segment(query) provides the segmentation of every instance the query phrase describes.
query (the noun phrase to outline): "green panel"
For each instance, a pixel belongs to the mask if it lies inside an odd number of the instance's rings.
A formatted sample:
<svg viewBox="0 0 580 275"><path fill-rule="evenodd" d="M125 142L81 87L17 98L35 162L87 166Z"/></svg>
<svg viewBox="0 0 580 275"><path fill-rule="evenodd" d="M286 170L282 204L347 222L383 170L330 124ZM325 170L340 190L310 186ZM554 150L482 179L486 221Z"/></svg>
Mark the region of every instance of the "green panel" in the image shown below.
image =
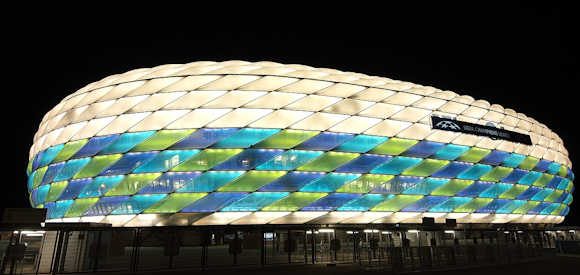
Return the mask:
<svg viewBox="0 0 580 275"><path fill-rule="evenodd" d="M562 177L566 177L567 173L567 167L563 165L562 165L559 170L558 173L558 175Z"/></svg>
<svg viewBox="0 0 580 275"><path fill-rule="evenodd" d="M520 169L531 170L536 166L540 159L529 156L521 162L519 166Z"/></svg>
<svg viewBox="0 0 580 275"><path fill-rule="evenodd" d="M173 193L161 200L154 205L145 210L143 213L174 213L178 212L184 208L198 200L203 197L207 195L207 193Z"/></svg>
<svg viewBox="0 0 580 275"><path fill-rule="evenodd" d="M555 209L555 210L550 213L550 215L559 215L559 213L561 213L566 207L565 205L561 204L560 206Z"/></svg>
<svg viewBox="0 0 580 275"><path fill-rule="evenodd" d="M302 166L297 168L297 170L302 171L322 171L329 172L334 170L344 164L352 160L361 154L355 153L332 152L328 152L324 154L309 162Z"/></svg>
<svg viewBox="0 0 580 275"><path fill-rule="evenodd" d="M327 193L318 193L298 192L294 192L288 196L277 201L263 208L262 211L296 211L310 204L327 195Z"/></svg>
<svg viewBox="0 0 580 275"><path fill-rule="evenodd" d="M68 183L67 181L61 181L59 182L55 182L50 185L50 188L47 196L45 200L45 202L49 202L56 201L60 196L66 187Z"/></svg>
<svg viewBox="0 0 580 275"><path fill-rule="evenodd" d="M291 130L287 129L279 132L266 139L255 145L255 148L268 148L285 149L289 149L315 136L320 133L317 131L313 131Z"/></svg>
<svg viewBox="0 0 580 275"><path fill-rule="evenodd" d="M210 169L215 166L236 155L243 151L243 149L206 149L193 156L193 157L170 170L173 171L204 171Z"/></svg>
<svg viewBox="0 0 580 275"><path fill-rule="evenodd" d="M163 173L144 173L140 174L131 174L127 175L124 179L108 191L104 196L127 195L131 195L136 193L155 179L159 177Z"/></svg>
<svg viewBox="0 0 580 275"><path fill-rule="evenodd" d="M371 209L371 211L381 211L396 212L410 204L423 198L425 196L421 195L398 195L390 199L387 199Z"/></svg>
<svg viewBox="0 0 580 275"><path fill-rule="evenodd" d="M104 170L121 158L123 154L115 154L113 155L108 155L96 156L92 158L90 162L81 169L73 178L73 179L94 177L100 174Z"/></svg>
<svg viewBox="0 0 580 275"><path fill-rule="evenodd" d="M512 212L514 214L525 214L529 211L536 207L536 206L540 204L540 202L536 201L528 201L527 203L517 209Z"/></svg>
<svg viewBox="0 0 580 275"><path fill-rule="evenodd" d="M449 181L449 182L442 186L434 190L431 194L432 195L449 196L453 196L473 183L475 181L469 180L465 180L453 179Z"/></svg>
<svg viewBox="0 0 580 275"><path fill-rule="evenodd" d="M402 175L414 176L418 176L425 177L429 176L440 169L445 166L450 162L446 160L426 159L422 161L422 162L415 166L403 172Z"/></svg>
<svg viewBox="0 0 580 275"><path fill-rule="evenodd" d="M218 189L218 191L231 191L252 192L260 188L274 180L286 174L286 171L250 171L223 186Z"/></svg>
<svg viewBox="0 0 580 275"><path fill-rule="evenodd" d="M418 141L414 140L395 138L391 138L372 149L369 153L380 154L394 155L398 155L402 153L414 145L418 143Z"/></svg>
<svg viewBox="0 0 580 275"><path fill-rule="evenodd" d="M501 199L514 199L519 195L529 188L529 186L525 185L514 184L510 189L503 193L498 197Z"/></svg>
<svg viewBox="0 0 580 275"><path fill-rule="evenodd" d="M368 174L366 174L351 182L344 185L335 192L356 193L367 193L376 188L380 186L380 184L384 183L394 178L394 176L392 175Z"/></svg>
<svg viewBox="0 0 580 275"><path fill-rule="evenodd" d="M474 212L479 209L490 203L490 202L494 200L493 198L476 198L459 207L452 212L470 213Z"/></svg>
<svg viewBox="0 0 580 275"><path fill-rule="evenodd" d="M471 148L471 149L466 152L457 159L457 161L469 162L473 162L474 163L478 162L491 152L491 150L474 147Z"/></svg>
<svg viewBox="0 0 580 275"><path fill-rule="evenodd" d="M162 130L158 131L147 139L141 143L132 148L131 151L146 151L163 150L178 142L180 140L194 132L195 132L195 129L190 129L186 130Z"/></svg>
<svg viewBox="0 0 580 275"><path fill-rule="evenodd" d="M27 170L26 170L27 172L27 176L28 174L29 176L32 171L32 166L34 158L31 160L30 160L27 166Z"/></svg>
<svg viewBox="0 0 580 275"><path fill-rule="evenodd" d="M100 199L98 198L87 198L83 199L76 199L73 204L68 210L65 216L66 217L78 217L83 216L84 213L93 205Z"/></svg>
<svg viewBox="0 0 580 275"><path fill-rule="evenodd" d="M556 190L550 194L550 195L543 200L546 202L553 202L561 196L563 192L562 190Z"/></svg>
<svg viewBox="0 0 580 275"><path fill-rule="evenodd" d="M39 186L42 181L42 179L47 170L48 166L46 166L39 169L37 169L33 179L33 189Z"/></svg>
<svg viewBox="0 0 580 275"><path fill-rule="evenodd" d="M490 171L482 177L479 179L483 181L497 182L506 176L513 171L513 168L506 167L500 166L496 166Z"/></svg>
<svg viewBox="0 0 580 275"><path fill-rule="evenodd" d="M571 180L565 190L568 192L572 192L571 191L574 186L572 181Z"/></svg>
<svg viewBox="0 0 580 275"><path fill-rule="evenodd" d="M542 176L537 179L533 184L533 186L537 186L544 187L554 178L554 175L546 174L542 174Z"/></svg>
<svg viewBox="0 0 580 275"><path fill-rule="evenodd" d="M58 154L52 161L51 163L55 163L67 160L71 157L85 145L88 141L88 139L81 139L83 140L79 140L71 142L70 142L64 145L62 149Z"/></svg>

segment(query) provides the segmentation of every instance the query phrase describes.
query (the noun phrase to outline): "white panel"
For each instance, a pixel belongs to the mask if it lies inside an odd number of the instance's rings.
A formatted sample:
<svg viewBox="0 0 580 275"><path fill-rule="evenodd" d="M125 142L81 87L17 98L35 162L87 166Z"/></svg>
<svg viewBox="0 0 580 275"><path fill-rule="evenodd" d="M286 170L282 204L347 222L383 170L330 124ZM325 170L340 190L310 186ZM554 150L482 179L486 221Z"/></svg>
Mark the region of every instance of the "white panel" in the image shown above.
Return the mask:
<svg viewBox="0 0 580 275"><path fill-rule="evenodd" d="M173 84L162 89L161 92L184 91L190 91L215 80L221 77L217 75L192 75L194 76L189 76L182 79L174 83Z"/></svg>
<svg viewBox="0 0 580 275"><path fill-rule="evenodd" d="M129 132L134 132L154 130L158 130L163 128L169 124L173 122L184 115L190 112L189 110L165 110L159 111L154 112L143 120L133 127L129 129Z"/></svg>
<svg viewBox="0 0 580 275"><path fill-rule="evenodd" d="M149 112L145 113L125 114L119 116L107 126L96 135L100 136L114 134L121 133L125 132L150 114Z"/></svg>
<svg viewBox="0 0 580 275"><path fill-rule="evenodd" d="M259 98L244 105L244 107L251 108L263 108L276 109L281 108L296 101L301 98L307 96L303 94L290 93L276 92L271 92L266 95Z"/></svg>
<svg viewBox="0 0 580 275"><path fill-rule="evenodd" d="M285 216L290 214L292 212L255 212L235 221L230 224L241 224L239 225L248 224L266 224L271 221Z"/></svg>
<svg viewBox="0 0 580 275"><path fill-rule="evenodd" d="M328 87L332 85L332 82L314 80L306 79L301 80L278 89L278 91L287 92L297 93L310 94Z"/></svg>
<svg viewBox="0 0 580 275"><path fill-rule="evenodd" d="M475 118L480 118L484 116L488 111L488 109L480 108L482 107L471 106L462 113L464 115Z"/></svg>
<svg viewBox="0 0 580 275"><path fill-rule="evenodd" d="M63 106L60 112L65 112L70 110L71 109L79 102L84 98L86 94L81 94L70 98L65 101Z"/></svg>
<svg viewBox="0 0 580 275"><path fill-rule="evenodd" d="M545 153L547 148L539 146L534 146L534 147L530 155L537 158L542 158L542 157Z"/></svg>
<svg viewBox="0 0 580 275"><path fill-rule="evenodd" d="M483 116L483 119L491 121L497 123L501 122L501 120L506 116L502 113L501 113L494 111L489 111L489 112L484 115L486 116Z"/></svg>
<svg viewBox="0 0 580 275"><path fill-rule="evenodd" d="M197 89L200 90L234 90L240 87L256 80L260 78L259 76L247 75L227 75L223 77L207 84Z"/></svg>
<svg viewBox="0 0 580 275"><path fill-rule="evenodd" d="M294 129L309 130L325 130L350 116L345 115L322 113L316 113L292 125L290 128Z"/></svg>
<svg viewBox="0 0 580 275"><path fill-rule="evenodd" d="M365 109L374 104L373 102L357 100L349 99L345 99L338 102L324 109L324 112L353 115Z"/></svg>
<svg viewBox="0 0 580 275"><path fill-rule="evenodd" d="M105 219L105 216L83 216L85 217L81 217L80 222L83 223L99 223Z"/></svg>
<svg viewBox="0 0 580 275"><path fill-rule="evenodd" d="M314 220L309 221L308 223L319 224L328 224L339 223L344 220L360 215L363 212L359 212L341 211L339 212L329 212L329 213Z"/></svg>
<svg viewBox="0 0 580 275"><path fill-rule="evenodd" d="M212 213L175 213L166 219L160 221L154 226L187 226L192 225L192 223L202 218L211 214Z"/></svg>
<svg viewBox="0 0 580 275"><path fill-rule="evenodd" d="M328 213L329 212L311 211L302 211L298 212L294 212L288 215L278 219L269 222L269 224L302 224L317 218L324 215Z"/></svg>
<svg viewBox="0 0 580 275"><path fill-rule="evenodd" d="M366 130L382 121L381 119L356 116L352 116L345 120L330 128L329 131L348 133L352 133L359 134Z"/></svg>
<svg viewBox="0 0 580 275"><path fill-rule="evenodd" d="M139 214L134 218L124 224L125 227L150 227L155 225L161 221L168 218L172 215L170 214Z"/></svg>
<svg viewBox="0 0 580 275"><path fill-rule="evenodd" d="M415 122L430 114L432 112L429 110L421 109L412 107L408 107L390 117L390 119L402 121Z"/></svg>
<svg viewBox="0 0 580 275"><path fill-rule="evenodd" d="M512 142L506 141L502 141L496 148L496 150L499 150L512 153L514 149L514 143Z"/></svg>
<svg viewBox="0 0 580 275"><path fill-rule="evenodd" d="M235 109L235 110L212 122L207 125L207 127L213 127L217 128L222 127L244 127L247 125L272 112L272 110L268 109Z"/></svg>
<svg viewBox="0 0 580 275"><path fill-rule="evenodd" d="M61 113L48 121L45 129L45 133L49 132L57 128L56 127L56 126L59 122L66 114L67 113Z"/></svg>
<svg viewBox="0 0 580 275"><path fill-rule="evenodd" d="M125 97L117 100L108 108L99 113L94 116L98 118L101 117L105 117L117 115L122 114L144 100L150 96L147 95L142 95L144 96Z"/></svg>
<svg viewBox="0 0 580 275"><path fill-rule="evenodd" d="M359 115L380 118L385 118L389 117L405 108L404 106L390 104L382 103L378 103L374 105L363 111L359 113Z"/></svg>
<svg viewBox="0 0 580 275"><path fill-rule="evenodd" d="M297 111L287 110L277 110L272 113L256 121L249 125L249 127L264 128L285 128L299 121L312 114L312 112Z"/></svg>
<svg viewBox="0 0 580 275"><path fill-rule="evenodd" d="M74 107L78 107L90 104L95 102L106 94L111 90L114 88L110 86L108 87L100 88L87 93L87 95L80 101Z"/></svg>
<svg viewBox="0 0 580 275"><path fill-rule="evenodd" d="M162 108L164 109L193 109L198 107L226 93L226 91L192 91L177 99L173 102Z"/></svg>
<svg viewBox="0 0 580 275"><path fill-rule="evenodd" d="M203 218L193 223L193 225L225 225L230 223L241 218L251 214L253 212L217 212Z"/></svg>
<svg viewBox="0 0 580 275"><path fill-rule="evenodd" d="M63 143L57 143L58 139L61 135L65 128L63 128L65 127L54 130L43 137L39 142L40 145L35 154L51 146ZM80 122L79 125L83 125Z"/></svg>
<svg viewBox="0 0 580 275"><path fill-rule="evenodd" d="M424 139L427 135L431 134L431 128L429 125L421 124L416 123L407 128L396 135L397 137L411 139L416 139L420 140Z"/></svg>
<svg viewBox="0 0 580 275"><path fill-rule="evenodd" d="M127 96L144 95L156 93L163 89L164 88L182 79L182 77L171 77L167 78L164 78L152 79L148 81L143 85L136 88L127 94Z"/></svg>
<svg viewBox="0 0 580 275"><path fill-rule="evenodd" d="M170 103L180 97L186 94L186 92L174 92L170 93L159 93L151 95L150 97L144 100L129 110L128 113L133 113L144 112L155 111L160 109L164 106Z"/></svg>
<svg viewBox="0 0 580 275"><path fill-rule="evenodd" d="M421 108L425 109L434 110L440 107L448 101L445 100L429 97L425 97L420 100L414 103L412 106Z"/></svg>
<svg viewBox="0 0 580 275"><path fill-rule="evenodd" d="M430 134L427 138L426 136L426 140L431 141L446 143L450 142L457 137L461 133L432 129L432 134Z"/></svg>
<svg viewBox="0 0 580 275"><path fill-rule="evenodd" d="M308 111L318 111L324 109L324 108L341 100L341 98L335 97L331 97L314 95L310 95L297 101L283 108L286 109L297 110Z"/></svg>
<svg viewBox="0 0 580 275"><path fill-rule="evenodd" d="M483 137L467 134L461 134L451 142L454 144L469 146L473 146L479 142L479 140Z"/></svg>
<svg viewBox="0 0 580 275"><path fill-rule="evenodd" d="M524 155L528 155L531 150L531 147L527 145L521 144L520 144L515 148L514 152L520 154Z"/></svg>
<svg viewBox="0 0 580 275"><path fill-rule="evenodd" d="M288 85L299 80L295 78L282 77L276 76L265 76L257 80L249 83L239 88L239 90L262 91L273 91L280 88Z"/></svg>
<svg viewBox="0 0 580 275"><path fill-rule="evenodd" d="M51 143L50 146L58 144L66 143L67 142L78 132L86 125L87 125L87 122L81 122L79 123L71 124L65 127L64 129L59 136L52 145Z"/></svg>
<svg viewBox="0 0 580 275"><path fill-rule="evenodd" d="M362 212L360 215L349 218L345 220L341 221L341 223L346 224L367 224L379 219L393 214L393 212Z"/></svg>
<svg viewBox="0 0 580 275"><path fill-rule="evenodd" d="M108 117L97 119L95 119L88 121L87 125L85 126L77 133L75 135L71 140L77 140L81 139L90 138L96 135L99 131L105 127L110 123L117 117L113 116L110 116L112 117Z"/></svg>
<svg viewBox="0 0 580 275"><path fill-rule="evenodd" d="M490 149L494 149L499 145L501 144L501 140L494 140L490 138L486 137L484 137L474 146L481 148Z"/></svg>
<svg viewBox="0 0 580 275"><path fill-rule="evenodd" d="M101 102L90 104L92 105L88 105L87 109L79 116L75 119L76 121L74 122L84 121L89 120L93 118L97 115L103 112L111 106L115 101L116 100L111 100L107 101Z"/></svg>
<svg viewBox="0 0 580 275"><path fill-rule="evenodd" d="M366 100L369 101L377 102L381 101L390 96L394 94L395 92L389 90L373 88L369 88L367 89L362 91L358 93L351 96L352 99Z"/></svg>
<svg viewBox="0 0 580 275"><path fill-rule="evenodd" d="M399 105L408 106L412 104L422 98L424 98L422 96L403 92L397 92L396 94L385 99L383 102L388 103Z"/></svg>
<svg viewBox="0 0 580 275"><path fill-rule="evenodd" d="M331 96L342 97L348 97L361 91L365 89L366 87L361 86L342 83L338 83L322 90L316 92L316 94L321 95Z"/></svg>
<svg viewBox="0 0 580 275"><path fill-rule="evenodd" d="M205 108L236 108L241 106L253 100L266 94L266 92L246 91L231 91L216 99L202 106Z"/></svg>
<svg viewBox="0 0 580 275"><path fill-rule="evenodd" d="M369 129L364 132L364 134L384 136L394 136L398 133L411 125L413 123L408 122L389 120L385 120Z"/></svg>
<svg viewBox="0 0 580 275"><path fill-rule="evenodd" d="M101 222L104 223L108 223L112 225L110 226L116 227L120 227L132 219L135 218L136 215L109 215L105 217L105 219Z"/></svg>
<svg viewBox="0 0 580 275"><path fill-rule="evenodd" d="M82 119L78 119L84 114L86 114L86 112L85 112L88 107L87 105L80 107L70 110L67 114L70 118L70 123L74 123L82 121L85 121ZM63 126L65 126L64 124Z"/></svg>
<svg viewBox="0 0 580 275"><path fill-rule="evenodd" d="M226 114L232 110L230 109L196 109L181 118L170 124L165 129L181 129L200 128Z"/></svg>
<svg viewBox="0 0 580 275"><path fill-rule="evenodd" d="M458 114L462 112L469 107L468 105L460 103L454 102L449 102L439 108L439 110L445 112L454 114Z"/></svg>

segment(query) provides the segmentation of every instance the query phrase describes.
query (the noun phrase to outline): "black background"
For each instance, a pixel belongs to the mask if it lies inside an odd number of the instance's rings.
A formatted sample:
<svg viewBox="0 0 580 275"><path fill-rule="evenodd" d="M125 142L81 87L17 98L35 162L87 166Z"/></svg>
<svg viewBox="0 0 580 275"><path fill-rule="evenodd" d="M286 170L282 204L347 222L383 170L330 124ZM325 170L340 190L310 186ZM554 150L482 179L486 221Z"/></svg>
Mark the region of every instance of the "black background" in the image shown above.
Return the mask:
<svg viewBox="0 0 580 275"><path fill-rule="evenodd" d="M2 79L3 176L0 206L5 207L28 207L25 171L32 139L44 114L67 95L94 81L133 69L172 63L185 63L202 60L217 61L235 60L280 62L330 68L407 81L453 91L514 109L547 125L563 139L573 163L579 163L576 128L578 79L578 18L574 7L554 3L530 4L526 1L492 6L412 2L407 5L392 5L378 6L355 2L336 2L320 7L294 2L281 2L245 9L222 2L216 7L196 7L151 5L148 12L135 9L116 11L118 6L80 7L76 10L62 9L57 13L44 7L23 7L3 12L17 14L15 18L3 18L3 64L5 68ZM578 203L574 202L565 223L580 225Z"/></svg>

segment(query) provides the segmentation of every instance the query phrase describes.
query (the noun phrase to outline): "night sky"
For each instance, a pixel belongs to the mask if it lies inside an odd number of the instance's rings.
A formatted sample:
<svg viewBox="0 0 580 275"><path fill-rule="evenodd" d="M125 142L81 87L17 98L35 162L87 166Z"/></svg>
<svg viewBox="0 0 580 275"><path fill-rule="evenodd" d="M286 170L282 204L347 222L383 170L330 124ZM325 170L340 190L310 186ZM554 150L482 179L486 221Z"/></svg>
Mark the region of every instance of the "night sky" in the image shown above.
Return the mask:
<svg viewBox="0 0 580 275"><path fill-rule="evenodd" d="M299 10L285 14L278 13L265 17L257 11L247 14L233 10L227 15L194 13L188 17L176 16L143 15L130 23L110 20L120 14L81 14L71 18L45 14L41 10L27 14L26 20L34 24L5 27L3 61L9 72L3 74L3 160L3 189L0 203L2 207L28 207L25 171L32 139L44 114L70 93L104 77L134 69L172 63L187 63L195 61L224 61L228 60L265 61L330 68L407 81L468 95L521 112L547 125L563 139L573 164L580 165L576 117L578 105L575 97L580 76L577 36L579 21L572 7L519 4L503 5L499 7L426 5L407 7L354 7L338 12L327 10ZM564 224L580 225L580 208L575 201Z"/></svg>

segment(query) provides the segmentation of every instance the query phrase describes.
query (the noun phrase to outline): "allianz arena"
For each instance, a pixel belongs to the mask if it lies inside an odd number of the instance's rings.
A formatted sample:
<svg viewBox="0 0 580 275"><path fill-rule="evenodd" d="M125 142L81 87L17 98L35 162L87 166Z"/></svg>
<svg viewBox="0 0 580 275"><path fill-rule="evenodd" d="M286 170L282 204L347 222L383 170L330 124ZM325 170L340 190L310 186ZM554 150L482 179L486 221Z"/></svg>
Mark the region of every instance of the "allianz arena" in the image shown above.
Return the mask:
<svg viewBox="0 0 580 275"><path fill-rule="evenodd" d="M65 98L45 115L36 134L29 154L28 187L32 207L47 209L47 222L100 222L120 226L293 224L353 224L420 223L423 217L433 217L438 224L454 218L458 223L561 223L568 212L574 188L572 166L562 140L545 125L525 115L482 100L407 82L341 71L267 62L226 61L167 65L131 71L92 83ZM507 138L511 134L529 138L529 144ZM490 138L493 133L504 133L506 138ZM447 119L437 127L432 122L442 118ZM466 127L479 130L465 133Z"/></svg>

